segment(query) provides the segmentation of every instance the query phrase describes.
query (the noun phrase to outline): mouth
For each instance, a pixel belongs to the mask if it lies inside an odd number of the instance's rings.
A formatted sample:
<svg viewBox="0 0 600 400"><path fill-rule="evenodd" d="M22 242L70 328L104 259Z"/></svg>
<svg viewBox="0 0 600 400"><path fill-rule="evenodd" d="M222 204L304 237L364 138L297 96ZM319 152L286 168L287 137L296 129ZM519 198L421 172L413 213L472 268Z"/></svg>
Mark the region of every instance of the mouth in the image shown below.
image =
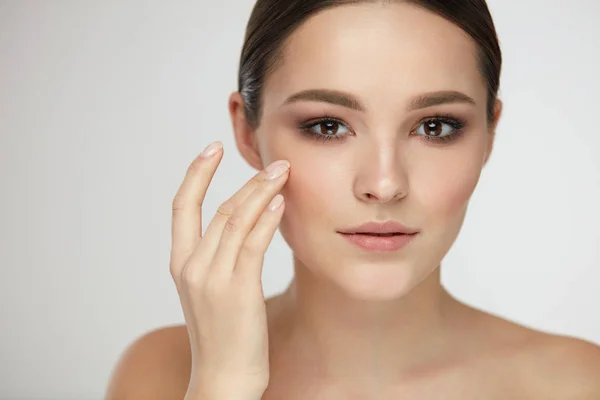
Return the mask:
<svg viewBox="0 0 600 400"><path fill-rule="evenodd" d="M394 220L386 221L372 221L337 232L352 244L364 250L375 252L391 252L399 250L411 242L419 232L418 230L404 225Z"/></svg>
<svg viewBox="0 0 600 400"><path fill-rule="evenodd" d="M362 250L381 253L386 252L394 252L401 249L410 243L417 234L418 233L403 233L399 232L385 233L365 232L349 233L337 232L339 233L352 244L358 247Z"/></svg>

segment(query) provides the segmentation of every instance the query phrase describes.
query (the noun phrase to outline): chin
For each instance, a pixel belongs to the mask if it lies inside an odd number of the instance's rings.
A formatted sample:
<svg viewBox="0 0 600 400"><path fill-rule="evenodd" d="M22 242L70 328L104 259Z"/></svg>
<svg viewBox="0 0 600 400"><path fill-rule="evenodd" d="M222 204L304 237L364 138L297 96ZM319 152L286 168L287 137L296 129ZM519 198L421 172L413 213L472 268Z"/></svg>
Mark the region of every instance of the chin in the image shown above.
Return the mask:
<svg viewBox="0 0 600 400"><path fill-rule="evenodd" d="M332 272L331 281L352 299L370 301L386 301L398 299L404 296L412 290L419 282L418 275L414 267L408 260L383 262L361 263L352 260L347 263L340 269Z"/></svg>

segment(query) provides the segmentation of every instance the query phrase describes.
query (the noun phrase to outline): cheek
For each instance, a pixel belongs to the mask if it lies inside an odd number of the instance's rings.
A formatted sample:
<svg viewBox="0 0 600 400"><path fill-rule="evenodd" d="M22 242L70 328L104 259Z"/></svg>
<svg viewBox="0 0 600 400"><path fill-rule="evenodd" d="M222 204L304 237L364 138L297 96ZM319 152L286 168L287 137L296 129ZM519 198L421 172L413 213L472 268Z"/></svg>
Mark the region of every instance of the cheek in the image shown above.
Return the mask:
<svg viewBox="0 0 600 400"><path fill-rule="evenodd" d="M479 179L482 166L479 153L471 154L457 153L450 154L443 159L439 159L434 162L416 169L418 171L411 183L411 191L424 209L424 217L436 224L445 221L461 218L466 210L470 198L473 193Z"/></svg>
<svg viewBox="0 0 600 400"><path fill-rule="evenodd" d="M286 184L281 192L285 199L285 210L279 228L282 235L288 244L294 251L302 253L310 250L310 238L314 238L315 233L310 231L313 225L309 221L317 221L324 224L328 214L328 208L327 197L325 190L327 187L320 174L315 174L311 173L310 169L304 169L296 162L295 164L290 160L293 166Z"/></svg>
<svg viewBox="0 0 600 400"><path fill-rule="evenodd" d="M340 179L336 179L337 174L333 171L321 168L321 164L315 157L309 160L289 159L292 166L288 180L281 193L285 196L286 202L286 209L296 222L312 220L318 220L320 224L327 223L327 220L332 213L336 201L335 196L339 196L344 191L340 186Z"/></svg>
<svg viewBox="0 0 600 400"><path fill-rule="evenodd" d="M298 254L310 254L317 247L328 231L335 231L336 223L334 219L336 209L341 205L341 197L345 192L342 179L337 172L331 170L331 159L321 160L313 153L311 157L302 156L289 157L292 168L287 182L281 192L286 200L286 207L279 227L282 235L290 247Z"/></svg>

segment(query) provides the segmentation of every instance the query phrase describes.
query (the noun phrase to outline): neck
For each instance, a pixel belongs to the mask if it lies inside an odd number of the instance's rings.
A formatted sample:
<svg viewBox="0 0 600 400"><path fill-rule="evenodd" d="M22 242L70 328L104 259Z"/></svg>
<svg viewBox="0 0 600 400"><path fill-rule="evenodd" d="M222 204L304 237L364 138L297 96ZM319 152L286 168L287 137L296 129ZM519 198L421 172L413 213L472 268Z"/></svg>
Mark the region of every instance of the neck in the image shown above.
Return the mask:
<svg viewBox="0 0 600 400"><path fill-rule="evenodd" d="M307 267L294 259L295 278L281 297L286 316L284 339L281 354L288 363L292 360L298 373L316 373L323 379L334 382L342 380L346 382L350 379L358 385L377 382L392 382L411 371L417 371L419 367L433 364L448 346L448 316L451 306L457 303L441 285L439 267L405 296L392 300L382 301L357 300L349 297L338 287L313 275Z"/></svg>

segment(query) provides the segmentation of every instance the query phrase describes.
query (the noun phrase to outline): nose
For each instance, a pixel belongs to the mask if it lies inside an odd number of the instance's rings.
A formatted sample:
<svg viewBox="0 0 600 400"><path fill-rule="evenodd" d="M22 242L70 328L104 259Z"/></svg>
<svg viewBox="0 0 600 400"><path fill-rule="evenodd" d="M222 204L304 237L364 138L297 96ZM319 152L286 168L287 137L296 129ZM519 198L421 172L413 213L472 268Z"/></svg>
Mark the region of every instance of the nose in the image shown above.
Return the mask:
<svg viewBox="0 0 600 400"><path fill-rule="evenodd" d="M401 151L397 145L380 145L373 149L363 152L360 158L363 160L358 171L355 179L353 188L355 196L361 201L369 203L378 203L382 204L399 201L407 196L409 191L408 188L409 184L405 166L402 158Z"/></svg>

